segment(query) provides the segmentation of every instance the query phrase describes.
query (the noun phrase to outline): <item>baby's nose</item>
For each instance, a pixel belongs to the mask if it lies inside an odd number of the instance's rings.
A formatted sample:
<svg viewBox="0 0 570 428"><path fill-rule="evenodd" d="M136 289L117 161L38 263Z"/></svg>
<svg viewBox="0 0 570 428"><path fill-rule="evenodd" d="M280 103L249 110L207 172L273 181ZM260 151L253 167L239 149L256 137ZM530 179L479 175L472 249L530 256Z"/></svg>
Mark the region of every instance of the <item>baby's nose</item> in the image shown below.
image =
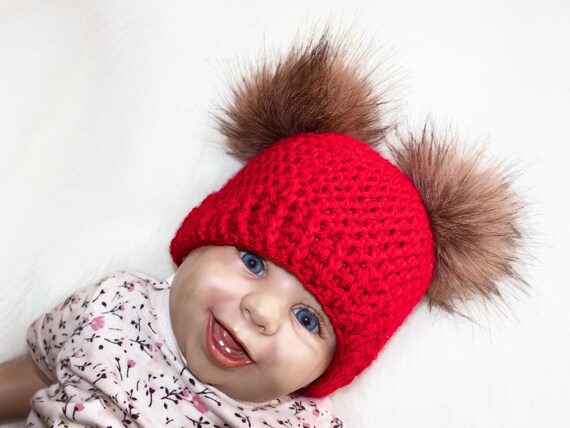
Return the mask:
<svg viewBox="0 0 570 428"><path fill-rule="evenodd" d="M272 292L258 292L248 294L242 299L241 308L244 313L251 321L255 325L259 328L262 334L267 335L273 335L279 330L285 311L284 299Z"/></svg>

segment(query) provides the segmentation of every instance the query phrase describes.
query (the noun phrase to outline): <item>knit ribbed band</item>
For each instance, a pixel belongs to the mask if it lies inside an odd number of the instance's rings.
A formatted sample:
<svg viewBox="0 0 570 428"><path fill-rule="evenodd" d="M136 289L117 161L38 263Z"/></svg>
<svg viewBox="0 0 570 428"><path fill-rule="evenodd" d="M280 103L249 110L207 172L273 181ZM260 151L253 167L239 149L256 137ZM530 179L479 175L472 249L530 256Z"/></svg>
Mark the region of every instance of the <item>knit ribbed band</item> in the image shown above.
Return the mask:
<svg viewBox="0 0 570 428"><path fill-rule="evenodd" d="M337 347L332 361L326 372L302 392L306 395L322 397L349 383L373 361L385 343L423 296L430 282L434 263L434 244L427 215L417 190L406 176L367 145L349 136L329 133L305 133L279 141L253 158L220 190L210 195L188 214L171 243L171 255L178 266L191 250L206 245L231 245L254 252L274 262L295 275L317 299L331 320L337 339Z"/></svg>

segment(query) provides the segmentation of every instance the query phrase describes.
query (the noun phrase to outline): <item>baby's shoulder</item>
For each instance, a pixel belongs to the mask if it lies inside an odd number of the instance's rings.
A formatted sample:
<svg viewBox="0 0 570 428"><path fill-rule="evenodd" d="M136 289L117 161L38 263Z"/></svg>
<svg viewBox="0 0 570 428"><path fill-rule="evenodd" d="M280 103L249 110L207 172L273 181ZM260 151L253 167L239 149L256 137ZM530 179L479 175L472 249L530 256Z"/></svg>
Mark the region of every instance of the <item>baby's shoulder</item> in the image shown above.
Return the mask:
<svg viewBox="0 0 570 428"><path fill-rule="evenodd" d="M62 304L60 309L72 305L84 308L96 309L101 306L103 311L110 305L114 305L118 302L126 302L135 303L139 301L142 303L149 300L152 288L157 288L163 283L143 273L134 271L118 271L89 284L78 290L74 293Z"/></svg>
<svg viewBox="0 0 570 428"><path fill-rule="evenodd" d="M114 288L128 292L144 290L147 290L149 286L155 286L162 282L146 274L136 271L118 271L103 278L95 284L95 288L108 289Z"/></svg>

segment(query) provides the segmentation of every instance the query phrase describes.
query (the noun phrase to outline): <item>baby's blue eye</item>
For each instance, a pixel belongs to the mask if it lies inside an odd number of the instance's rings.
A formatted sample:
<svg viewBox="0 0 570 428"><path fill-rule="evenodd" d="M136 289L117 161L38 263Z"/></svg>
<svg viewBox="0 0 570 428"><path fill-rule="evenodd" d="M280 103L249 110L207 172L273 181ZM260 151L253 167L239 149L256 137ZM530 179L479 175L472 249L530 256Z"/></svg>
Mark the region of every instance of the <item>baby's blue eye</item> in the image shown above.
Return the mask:
<svg viewBox="0 0 570 428"><path fill-rule="evenodd" d="M312 333L319 334L320 332L319 321L318 316L306 308L299 308L292 310L296 318L302 326Z"/></svg>
<svg viewBox="0 0 570 428"><path fill-rule="evenodd" d="M241 259L247 268L253 273L259 276L263 275L265 269L263 260L255 254L245 251L240 251L239 254Z"/></svg>

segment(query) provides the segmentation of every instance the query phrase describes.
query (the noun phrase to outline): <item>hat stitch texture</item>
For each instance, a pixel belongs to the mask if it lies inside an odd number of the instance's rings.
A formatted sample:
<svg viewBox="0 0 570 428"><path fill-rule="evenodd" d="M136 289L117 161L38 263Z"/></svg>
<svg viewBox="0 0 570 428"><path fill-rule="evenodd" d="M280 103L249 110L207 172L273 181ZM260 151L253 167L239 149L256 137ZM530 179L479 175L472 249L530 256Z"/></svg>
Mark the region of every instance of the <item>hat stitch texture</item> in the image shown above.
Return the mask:
<svg viewBox="0 0 570 428"><path fill-rule="evenodd" d="M178 266L193 249L207 245L231 245L254 252L272 261L296 276L317 299L330 319L337 337L337 346L331 363L323 375L302 391L305 395L319 397L324 396L349 383L377 357L378 353L425 293L431 280L435 257L433 239L428 217L417 189L404 174L369 146L347 135L330 133L303 133L279 141L253 158L218 191L211 194L187 215L171 243L171 255Z"/></svg>

